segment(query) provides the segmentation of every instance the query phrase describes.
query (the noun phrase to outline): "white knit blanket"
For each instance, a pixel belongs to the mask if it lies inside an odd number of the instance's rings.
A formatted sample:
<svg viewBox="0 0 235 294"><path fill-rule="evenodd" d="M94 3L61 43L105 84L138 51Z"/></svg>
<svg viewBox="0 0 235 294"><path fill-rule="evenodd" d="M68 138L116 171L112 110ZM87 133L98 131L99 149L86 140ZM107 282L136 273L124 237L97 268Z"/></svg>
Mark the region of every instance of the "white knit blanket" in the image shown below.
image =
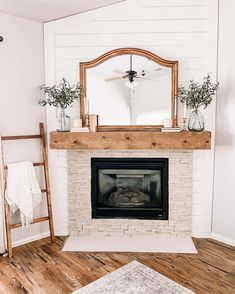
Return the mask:
<svg viewBox="0 0 235 294"><path fill-rule="evenodd" d="M22 226L28 226L33 220L33 210L42 200L42 194L38 182L36 178L35 170L32 163L27 161L21 161L23 162L9 163L8 165L7 182L6 199L11 208L11 213L14 213L19 208L21 218Z"/></svg>

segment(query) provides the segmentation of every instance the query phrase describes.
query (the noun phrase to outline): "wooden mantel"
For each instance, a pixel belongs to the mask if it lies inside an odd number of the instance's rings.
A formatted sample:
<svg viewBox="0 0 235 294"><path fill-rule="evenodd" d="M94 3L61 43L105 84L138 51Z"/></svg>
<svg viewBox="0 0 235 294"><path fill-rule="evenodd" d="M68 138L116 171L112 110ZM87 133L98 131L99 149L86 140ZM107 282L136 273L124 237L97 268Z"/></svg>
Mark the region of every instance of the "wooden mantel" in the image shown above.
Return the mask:
<svg viewBox="0 0 235 294"><path fill-rule="evenodd" d="M180 132L176 133L168 132L130 132L89 132L85 133L71 132L50 132L50 145L51 149L99 149L122 150L134 149L138 150L153 149L184 149L188 150L199 149L211 149L211 132L206 131L200 132Z"/></svg>

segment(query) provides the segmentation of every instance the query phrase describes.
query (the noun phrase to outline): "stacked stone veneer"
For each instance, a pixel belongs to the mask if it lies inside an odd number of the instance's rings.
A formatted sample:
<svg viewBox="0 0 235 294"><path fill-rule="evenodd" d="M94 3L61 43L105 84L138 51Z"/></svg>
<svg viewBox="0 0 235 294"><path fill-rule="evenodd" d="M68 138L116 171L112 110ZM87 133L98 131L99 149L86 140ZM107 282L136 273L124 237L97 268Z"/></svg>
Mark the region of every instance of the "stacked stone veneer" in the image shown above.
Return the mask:
<svg viewBox="0 0 235 294"><path fill-rule="evenodd" d="M89 235L115 236L119 235L128 236L133 236L147 234L159 234L174 237L184 237L191 236L192 218L192 199L193 189L192 170L193 158L192 151L180 151L176 150L164 151L138 151L134 150L128 151L96 150L70 150L68 153L68 183L69 205L69 230L70 234ZM91 219L91 157L140 157L169 158L169 220L162 221L158 220L119 219Z"/></svg>

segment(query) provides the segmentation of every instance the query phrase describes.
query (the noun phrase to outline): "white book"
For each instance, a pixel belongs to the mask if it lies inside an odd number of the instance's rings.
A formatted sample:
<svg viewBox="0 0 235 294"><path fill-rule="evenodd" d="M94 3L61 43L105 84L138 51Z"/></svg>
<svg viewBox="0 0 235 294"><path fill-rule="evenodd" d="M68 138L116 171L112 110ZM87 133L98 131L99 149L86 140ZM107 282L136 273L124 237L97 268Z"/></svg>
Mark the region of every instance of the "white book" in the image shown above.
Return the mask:
<svg viewBox="0 0 235 294"><path fill-rule="evenodd" d="M167 130L173 130L180 129L180 127L163 127L160 129Z"/></svg>
<svg viewBox="0 0 235 294"><path fill-rule="evenodd" d="M180 128L161 128L161 132L180 132L181 131Z"/></svg>
<svg viewBox="0 0 235 294"><path fill-rule="evenodd" d="M71 127L70 132L89 132L89 128L87 127L83 127L81 128L72 128Z"/></svg>

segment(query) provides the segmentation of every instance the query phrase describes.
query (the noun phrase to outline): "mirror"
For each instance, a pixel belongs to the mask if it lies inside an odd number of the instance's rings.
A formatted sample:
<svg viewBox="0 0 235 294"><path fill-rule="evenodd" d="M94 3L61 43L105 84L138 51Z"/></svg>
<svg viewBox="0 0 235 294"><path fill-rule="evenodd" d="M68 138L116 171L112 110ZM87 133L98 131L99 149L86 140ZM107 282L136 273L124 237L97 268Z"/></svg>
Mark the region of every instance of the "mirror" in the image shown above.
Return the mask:
<svg viewBox="0 0 235 294"><path fill-rule="evenodd" d="M147 129L162 126L164 119L172 119L172 125L177 127L177 102L175 98L177 86L177 61L171 61L165 60L152 53L145 50L133 48L125 48L111 51L92 61L86 62L80 64L80 79L81 85L84 91L81 100L81 116L85 125L87 112L98 114L99 118L99 130L120 129L127 128Z"/></svg>

